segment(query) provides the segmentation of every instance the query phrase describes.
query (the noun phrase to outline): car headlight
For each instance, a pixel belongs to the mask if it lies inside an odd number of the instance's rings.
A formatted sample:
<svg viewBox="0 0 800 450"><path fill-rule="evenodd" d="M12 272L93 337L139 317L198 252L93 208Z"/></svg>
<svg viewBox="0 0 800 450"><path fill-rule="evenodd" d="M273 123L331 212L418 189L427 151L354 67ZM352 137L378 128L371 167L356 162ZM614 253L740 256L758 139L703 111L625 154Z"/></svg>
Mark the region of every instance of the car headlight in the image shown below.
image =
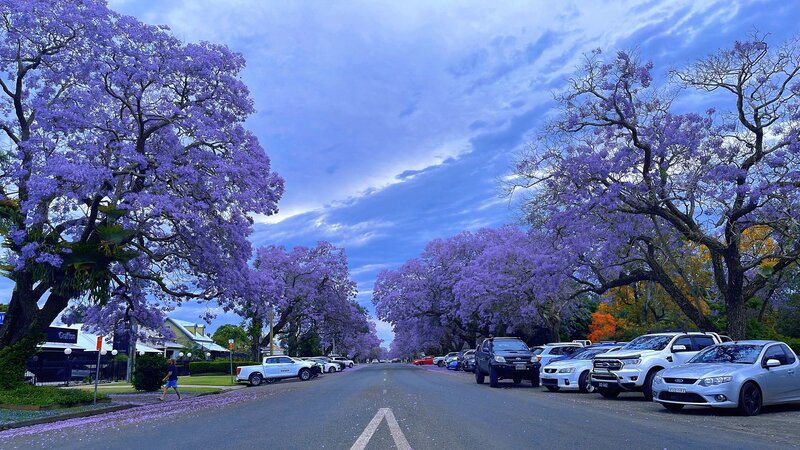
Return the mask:
<svg viewBox="0 0 800 450"><path fill-rule="evenodd" d="M495 356L494 359L497 362L501 363L505 363L506 361L504 357L500 356Z"/></svg>
<svg viewBox="0 0 800 450"><path fill-rule="evenodd" d="M621 359L621 362L625 365L638 365L641 363L641 359L637 359Z"/></svg>
<svg viewBox="0 0 800 450"><path fill-rule="evenodd" d="M661 384L663 381L663 377L659 375L655 375L653 379L653 384Z"/></svg>
<svg viewBox="0 0 800 450"><path fill-rule="evenodd" d="M720 376L718 377L708 377L701 380L700 384L703 386L713 386L725 383L732 381L732 376Z"/></svg>
<svg viewBox="0 0 800 450"><path fill-rule="evenodd" d="M574 367L570 367L568 368L562 368L558 370L558 373L574 373L575 369Z"/></svg>

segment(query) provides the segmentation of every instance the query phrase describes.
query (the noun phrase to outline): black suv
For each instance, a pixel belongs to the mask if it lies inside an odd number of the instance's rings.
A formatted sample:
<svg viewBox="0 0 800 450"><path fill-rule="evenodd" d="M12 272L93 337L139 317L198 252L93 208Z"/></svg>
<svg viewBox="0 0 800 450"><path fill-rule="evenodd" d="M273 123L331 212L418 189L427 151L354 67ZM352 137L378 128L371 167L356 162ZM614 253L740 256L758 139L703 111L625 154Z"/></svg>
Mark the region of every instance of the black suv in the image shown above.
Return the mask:
<svg viewBox="0 0 800 450"><path fill-rule="evenodd" d="M487 338L475 352L475 379L478 384L484 384L485 375L489 376L490 387L497 387L500 379L512 379L516 385L524 379L531 381L532 386L536 387L540 385L540 364L533 355L526 344L521 339L510 337Z"/></svg>

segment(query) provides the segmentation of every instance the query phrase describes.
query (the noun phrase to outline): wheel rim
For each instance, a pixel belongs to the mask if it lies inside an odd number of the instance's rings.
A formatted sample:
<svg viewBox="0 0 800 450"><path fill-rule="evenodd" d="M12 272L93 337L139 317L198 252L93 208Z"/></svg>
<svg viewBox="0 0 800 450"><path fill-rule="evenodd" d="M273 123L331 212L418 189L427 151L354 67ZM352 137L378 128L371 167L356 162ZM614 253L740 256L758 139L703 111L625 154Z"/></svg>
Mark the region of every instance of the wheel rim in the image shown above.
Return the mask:
<svg viewBox="0 0 800 450"><path fill-rule="evenodd" d="M309 378L309 374L311 374L307 371L303 371L302 373L301 371L301 379L304 380L308 380Z"/></svg>
<svg viewBox="0 0 800 450"><path fill-rule="evenodd" d="M746 410L750 413L753 413L758 410L760 401L760 395L759 390L752 386L748 386L747 390L745 391L744 400Z"/></svg>

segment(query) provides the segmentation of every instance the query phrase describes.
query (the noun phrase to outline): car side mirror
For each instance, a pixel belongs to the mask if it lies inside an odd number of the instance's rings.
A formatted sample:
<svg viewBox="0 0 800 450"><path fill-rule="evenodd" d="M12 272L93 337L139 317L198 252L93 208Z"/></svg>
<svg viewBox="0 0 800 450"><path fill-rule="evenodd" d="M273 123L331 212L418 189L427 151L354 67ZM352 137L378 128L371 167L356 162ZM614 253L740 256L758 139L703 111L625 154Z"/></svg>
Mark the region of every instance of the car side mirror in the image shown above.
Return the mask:
<svg viewBox="0 0 800 450"><path fill-rule="evenodd" d="M765 366L768 368L777 367L781 365L781 363L779 360L775 359L768 359L766 362Z"/></svg>
<svg viewBox="0 0 800 450"><path fill-rule="evenodd" d="M688 350L687 346L678 344L680 345L674 345L672 348L672 352L684 352L688 351Z"/></svg>

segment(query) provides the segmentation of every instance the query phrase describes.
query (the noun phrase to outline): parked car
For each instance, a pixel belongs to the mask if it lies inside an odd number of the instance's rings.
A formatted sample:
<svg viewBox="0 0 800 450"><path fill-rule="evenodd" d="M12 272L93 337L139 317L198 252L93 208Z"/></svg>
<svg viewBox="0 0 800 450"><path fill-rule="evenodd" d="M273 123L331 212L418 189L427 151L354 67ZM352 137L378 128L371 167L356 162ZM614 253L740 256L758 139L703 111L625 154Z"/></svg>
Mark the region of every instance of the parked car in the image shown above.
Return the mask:
<svg viewBox="0 0 800 450"><path fill-rule="evenodd" d="M261 365L245 366L238 367L236 371L236 382L248 382L252 386L258 386L265 380L273 381L283 379L296 377L303 381L307 381L316 375L321 371L321 367L317 363L310 361L305 361L285 356L273 356L269 357L265 357Z"/></svg>
<svg viewBox="0 0 800 450"><path fill-rule="evenodd" d="M414 366L415 365L430 365L434 364L434 357L432 356L424 356L424 357L413 361Z"/></svg>
<svg viewBox="0 0 800 450"><path fill-rule="evenodd" d="M312 357L310 358L305 358L308 360L315 361L321 365L322 372L327 373L334 373L343 370L341 365L339 363L331 361L328 357Z"/></svg>
<svg viewBox="0 0 800 450"><path fill-rule="evenodd" d="M536 359L541 363L541 367L544 367L552 361L565 358L571 355L579 349L584 347L582 343L574 342L558 342L554 343L549 343L543 346L542 351L536 355Z"/></svg>
<svg viewBox="0 0 800 450"><path fill-rule="evenodd" d="M446 369L456 371L460 369L460 361L457 359L453 359L447 364Z"/></svg>
<svg viewBox="0 0 800 450"><path fill-rule="evenodd" d="M483 384L486 376L489 375L489 383L491 387L498 387L499 380L511 378L516 385L524 379L529 380L534 387L538 387L540 383L539 371L540 363L536 361L526 344L522 340L512 337L496 337L485 339L475 353L475 378L477 384Z"/></svg>
<svg viewBox="0 0 800 450"><path fill-rule="evenodd" d="M435 364L440 367L445 367L449 362L452 358L456 358L458 356L458 352L450 352L442 358L437 360Z"/></svg>
<svg viewBox="0 0 800 450"><path fill-rule="evenodd" d="M723 343L706 348L684 364L661 371L653 378L653 400L661 404L670 411L678 411L687 405L717 408L736 408L740 414L750 416L759 414L763 405L770 405L794 402L800 402L800 373L797 355L785 343L776 341L749 340Z"/></svg>
<svg viewBox="0 0 800 450"><path fill-rule="evenodd" d="M637 337L619 350L598 355L594 358L594 366L591 373L591 383L601 395L607 398L615 398L623 391L641 391L649 401L653 398L652 383L655 376L659 371L685 363L702 349L720 343L720 337L716 333L700 332L669 332L649 334Z"/></svg>
<svg viewBox="0 0 800 450"><path fill-rule="evenodd" d="M591 385L590 378L590 374L593 367L593 360L596 355L610 351L617 350L623 346L620 345L599 344L581 348L574 353L561 360L552 362L542 369L541 378L541 382L543 386L552 392L557 391L561 389L572 390L576 389L585 393L593 392L595 388Z"/></svg>
<svg viewBox="0 0 800 450"><path fill-rule="evenodd" d="M474 356L475 350L471 349L463 352L459 358L460 369L464 371L471 371L474 364Z"/></svg>
<svg viewBox="0 0 800 450"><path fill-rule="evenodd" d="M354 367L354 361L351 360L344 357L338 356L330 356L331 361L339 363L342 363L344 367L350 368Z"/></svg>

